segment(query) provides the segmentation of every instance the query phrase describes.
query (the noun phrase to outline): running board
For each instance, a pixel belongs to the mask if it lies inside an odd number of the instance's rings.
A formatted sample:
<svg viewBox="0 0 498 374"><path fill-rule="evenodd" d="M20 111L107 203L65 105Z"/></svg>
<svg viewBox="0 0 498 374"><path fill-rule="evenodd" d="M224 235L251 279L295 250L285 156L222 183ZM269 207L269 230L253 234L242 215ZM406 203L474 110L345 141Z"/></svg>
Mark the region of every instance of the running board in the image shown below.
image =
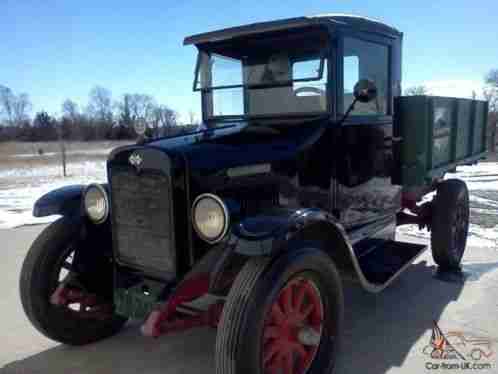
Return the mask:
<svg viewBox="0 0 498 374"><path fill-rule="evenodd" d="M350 247L351 258L359 280L365 290L375 293L382 291L416 260L427 248L427 246L418 244L394 241L385 241L380 245L378 243L366 251L358 251Z"/></svg>
<svg viewBox="0 0 498 374"><path fill-rule="evenodd" d="M388 241L383 246L379 247L358 259L360 267L366 279L371 283L378 285L383 285L389 283L399 275L404 270L426 249L425 245L402 242Z"/></svg>

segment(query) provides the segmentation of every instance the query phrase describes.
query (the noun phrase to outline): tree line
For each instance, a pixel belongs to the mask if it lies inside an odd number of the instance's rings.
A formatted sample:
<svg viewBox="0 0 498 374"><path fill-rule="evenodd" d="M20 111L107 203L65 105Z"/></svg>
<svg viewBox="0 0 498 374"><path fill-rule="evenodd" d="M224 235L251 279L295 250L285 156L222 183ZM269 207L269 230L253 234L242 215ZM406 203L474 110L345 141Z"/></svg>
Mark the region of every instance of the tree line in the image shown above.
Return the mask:
<svg viewBox="0 0 498 374"><path fill-rule="evenodd" d="M8 87L0 85L0 141L16 140L25 141L79 140L83 141L135 139L137 135L134 128L138 121L147 126L147 130L151 136L167 136L190 131L194 124L190 126L178 126L178 113L166 105L160 104L150 95L138 93L127 93L117 100L113 100L110 89L99 86L94 87L90 90L88 103L85 107L81 107L73 100L67 99L61 104L60 116L53 116L42 110L31 116L32 105L28 95L24 93L17 94Z"/></svg>
<svg viewBox="0 0 498 374"><path fill-rule="evenodd" d="M24 93L17 94L7 86L0 85L0 141L14 140L29 141L79 140L83 141L133 139L137 136L134 127L139 122L146 125L149 136L165 136L178 134L189 131L196 126L192 113L190 112L191 124L186 126L179 126L177 112L163 104L159 104L151 95L136 93L126 93L117 100L113 100L110 89L99 86L94 87L90 90L88 104L84 107L80 107L74 100L66 99L61 106L61 113L58 117L50 115L45 111L40 111L31 117L32 105L28 95ZM498 119L498 69L493 69L487 73L484 80L483 97L489 102L490 126L495 130ZM405 90L404 95L426 95L431 93L425 86L415 86ZM474 91L473 98L477 97Z"/></svg>

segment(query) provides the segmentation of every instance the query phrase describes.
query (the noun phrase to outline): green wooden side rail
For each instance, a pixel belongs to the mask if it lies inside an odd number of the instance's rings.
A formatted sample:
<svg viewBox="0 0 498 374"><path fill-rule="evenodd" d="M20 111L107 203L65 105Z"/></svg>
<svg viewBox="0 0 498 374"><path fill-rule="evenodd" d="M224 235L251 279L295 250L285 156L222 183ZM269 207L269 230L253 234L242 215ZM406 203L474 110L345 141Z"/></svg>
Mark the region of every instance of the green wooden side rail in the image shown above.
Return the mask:
<svg viewBox="0 0 498 374"><path fill-rule="evenodd" d="M395 110L393 136L397 140L394 145L395 170L393 174L393 181L398 184L406 186L423 186L431 183L459 165L471 164L486 156L488 103L484 101L455 98L428 96L407 96L395 98L394 105Z"/></svg>

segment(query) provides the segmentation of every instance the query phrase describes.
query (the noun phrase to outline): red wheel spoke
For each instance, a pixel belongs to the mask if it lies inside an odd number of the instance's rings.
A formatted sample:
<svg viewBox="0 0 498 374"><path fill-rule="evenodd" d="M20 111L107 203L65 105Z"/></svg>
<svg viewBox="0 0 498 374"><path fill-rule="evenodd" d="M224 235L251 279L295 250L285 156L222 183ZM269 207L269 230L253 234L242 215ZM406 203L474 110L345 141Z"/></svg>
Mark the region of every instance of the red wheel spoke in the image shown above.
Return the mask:
<svg viewBox="0 0 498 374"><path fill-rule="evenodd" d="M323 305L318 289L311 280L300 276L288 282L280 292L271 305L269 317L265 323L263 334L263 351L262 355L263 367L265 374L306 374L316 354L319 343L322 333Z"/></svg>
<svg viewBox="0 0 498 374"><path fill-rule="evenodd" d="M272 318L274 319L275 323L279 325L285 322L286 318L286 317L281 309L279 304L277 303L279 302L276 302L272 304L271 313Z"/></svg>
<svg viewBox="0 0 498 374"><path fill-rule="evenodd" d="M309 299L310 305L313 305L314 308L312 310L311 319L312 323L316 328L320 327L321 324L323 320L322 310L320 296L314 291L309 293Z"/></svg>
<svg viewBox="0 0 498 374"><path fill-rule="evenodd" d="M273 342L266 345L264 351L263 362L266 366L267 363L271 363L271 361L279 351L281 349L280 348L278 344L279 343Z"/></svg>
<svg viewBox="0 0 498 374"><path fill-rule="evenodd" d="M307 282L300 282L298 285L298 291L295 298L294 303L294 309L300 311L303 304L305 293L306 295L307 289Z"/></svg>
<svg viewBox="0 0 498 374"><path fill-rule="evenodd" d="M282 307L282 309L286 312L284 313L289 313L293 311L292 302L292 295L293 297L292 290L293 286L291 285L287 285L281 293Z"/></svg>
<svg viewBox="0 0 498 374"><path fill-rule="evenodd" d="M269 363L269 364L266 368L266 373L271 374L282 374L281 370L282 366L282 364L283 356L279 354L274 356Z"/></svg>
<svg viewBox="0 0 498 374"><path fill-rule="evenodd" d="M270 339L274 339L279 337L280 333L278 328L274 326L267 326L264 331L264 338L265 340Z"/></svg>
<svg viewBox="0 0 498 374"><path fill-rule="evenodd" d="M308 304L304 310L301 314L302 321L306 320L312 313L315 309L315 305L311 304L309 306Z"/></svg>
<svg viewBox="0 0 498 374"><path fill-rule="evenodd" d="M293 357L291 352L287 352L283 357L283 369L282 374L293 374L294 370L293 363Z"/></svg>

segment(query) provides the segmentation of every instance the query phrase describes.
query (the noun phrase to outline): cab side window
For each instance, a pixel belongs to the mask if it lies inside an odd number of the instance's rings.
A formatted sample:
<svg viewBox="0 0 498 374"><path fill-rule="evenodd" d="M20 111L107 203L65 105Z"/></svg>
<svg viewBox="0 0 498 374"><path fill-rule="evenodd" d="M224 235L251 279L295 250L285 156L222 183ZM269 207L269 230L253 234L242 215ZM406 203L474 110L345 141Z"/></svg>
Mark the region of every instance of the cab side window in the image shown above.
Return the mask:
<svg viewBox="0 0 498 374"><path fill-rule="evenodd" d="M343 63L344 69L344 113L353 100L353 92L354 84L360 79L367 79L371 80L376 84L378 92L377 98L371 102L367 103L357 103L351 115L386 115L388 108L389 84L389 46L348 37L344 37L344 59Z"/></svg>

